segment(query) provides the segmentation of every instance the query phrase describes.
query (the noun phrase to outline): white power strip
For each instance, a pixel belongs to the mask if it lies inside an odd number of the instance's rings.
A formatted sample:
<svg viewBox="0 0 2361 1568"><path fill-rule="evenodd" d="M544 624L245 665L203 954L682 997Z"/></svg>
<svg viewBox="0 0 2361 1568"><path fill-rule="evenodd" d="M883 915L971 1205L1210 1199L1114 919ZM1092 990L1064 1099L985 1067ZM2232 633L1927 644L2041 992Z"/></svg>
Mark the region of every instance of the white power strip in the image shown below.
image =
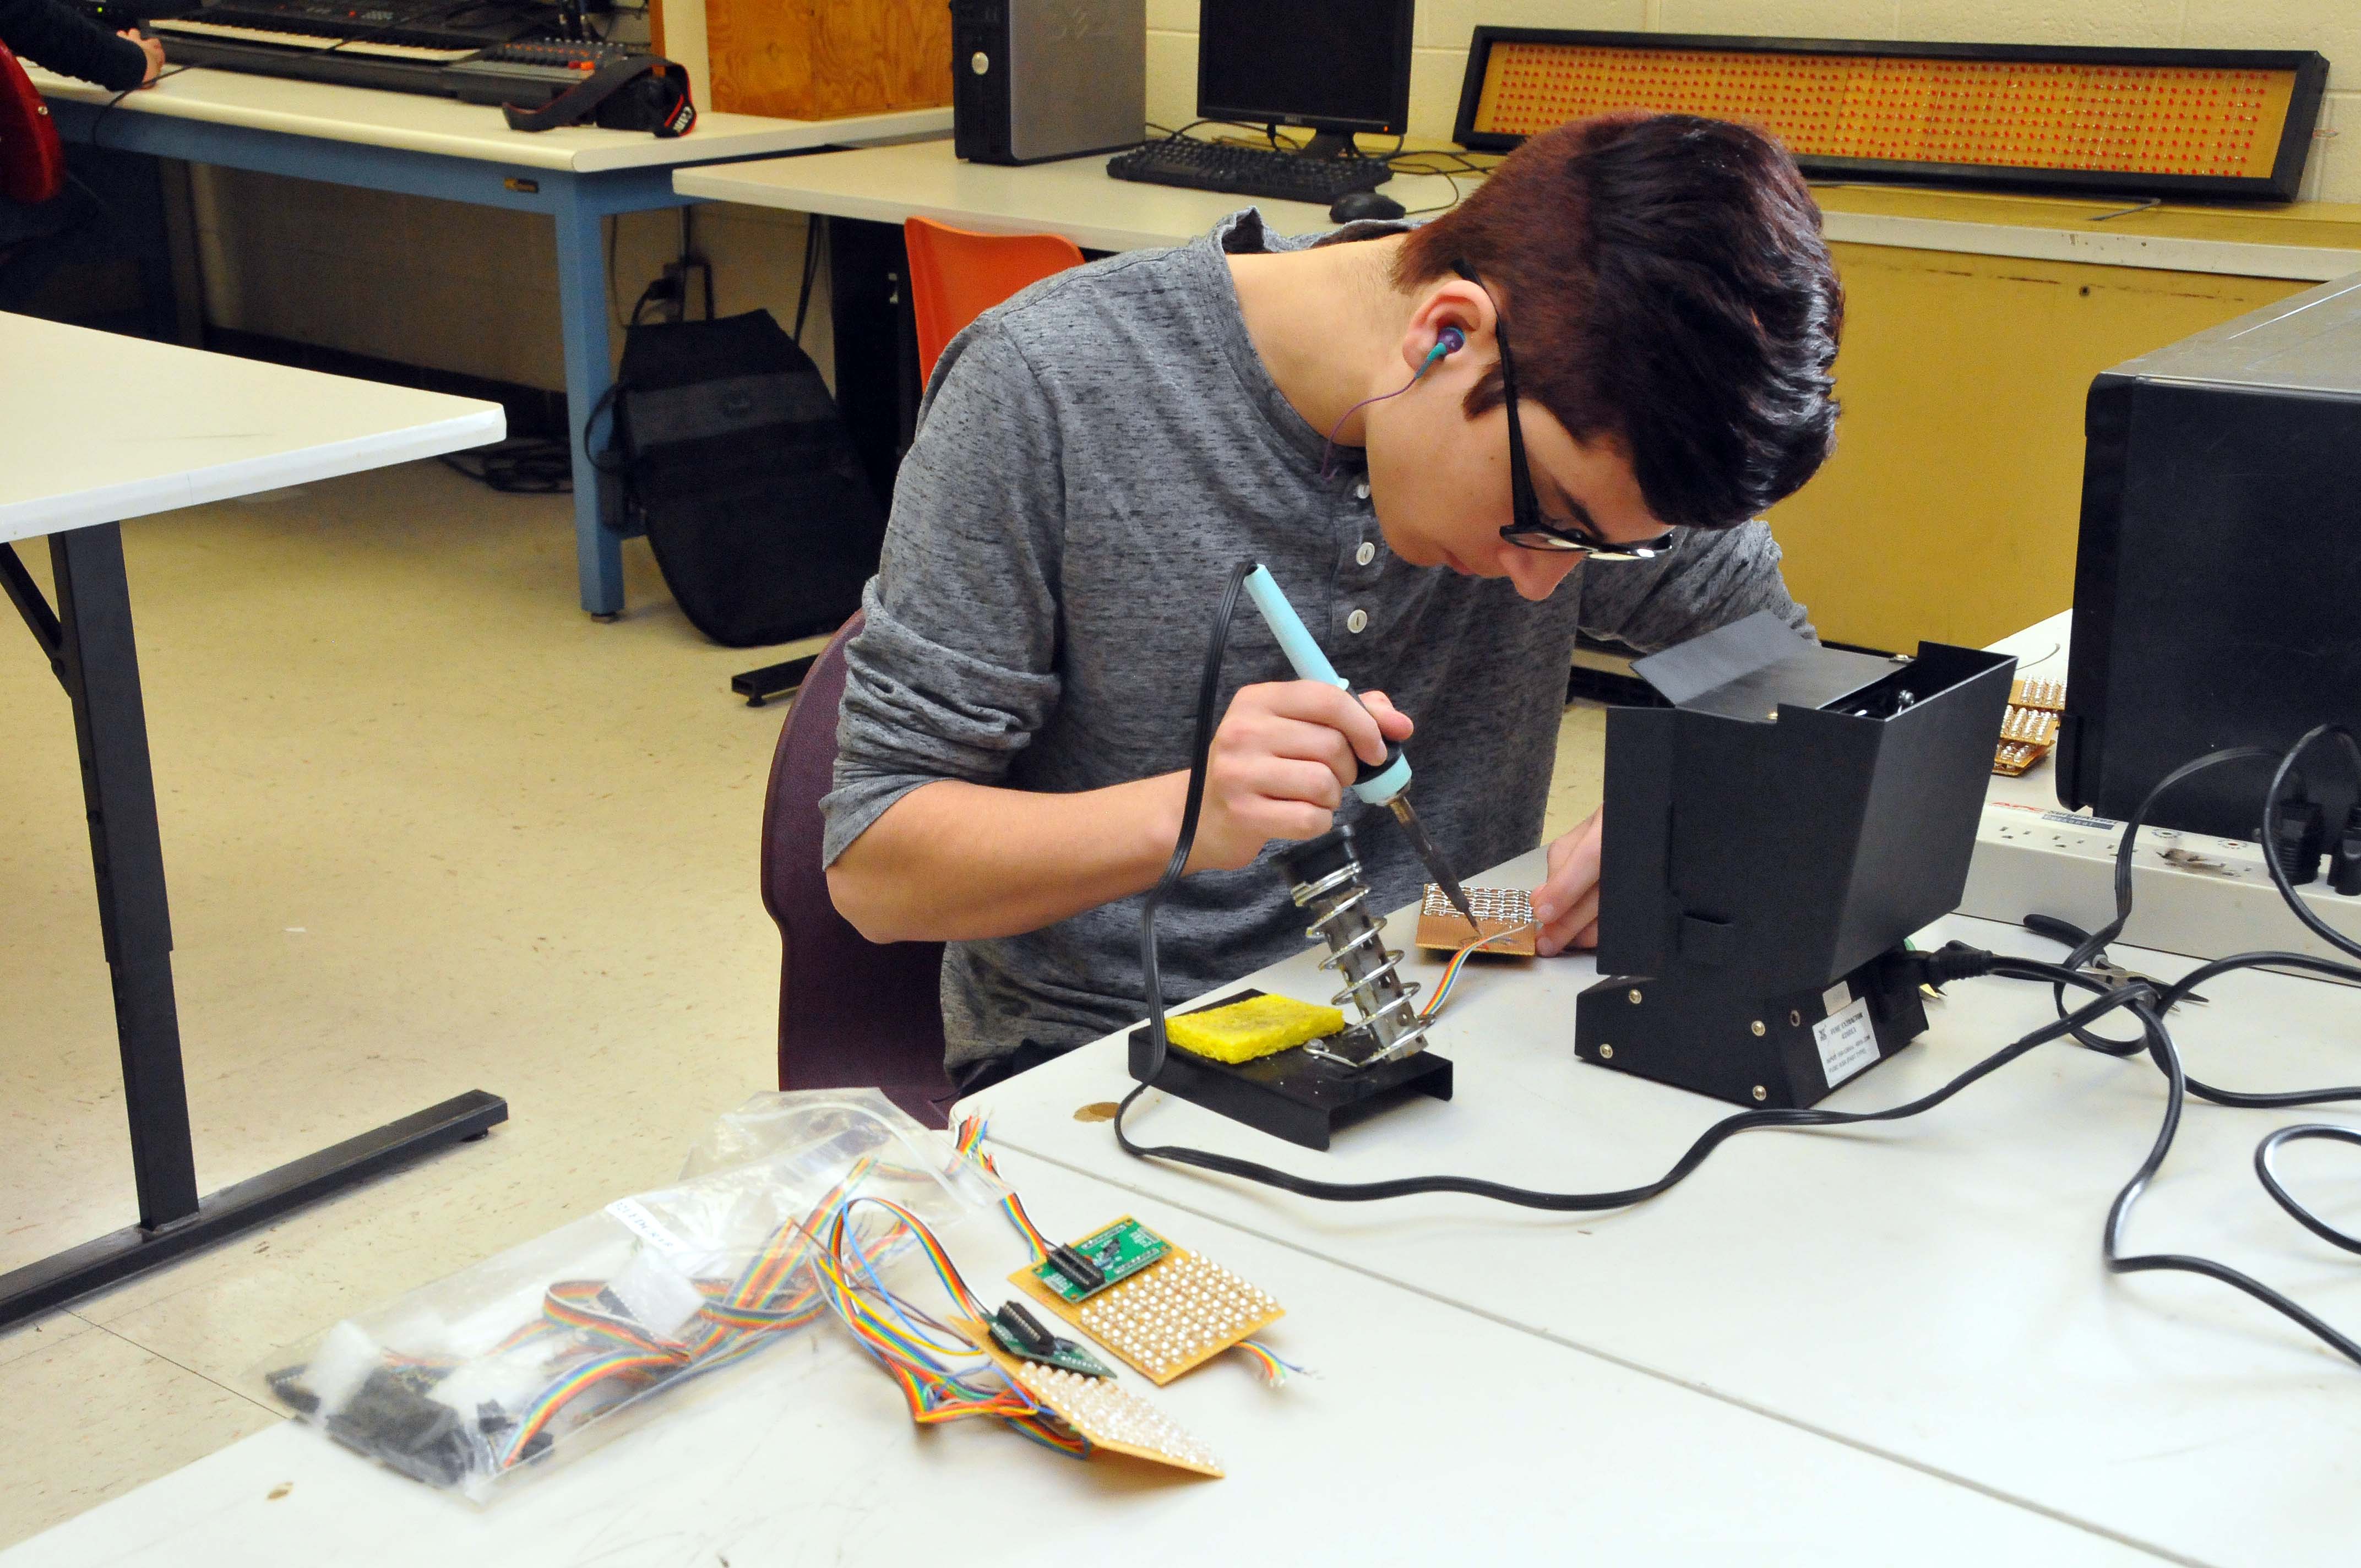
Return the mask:
<svg viewBox="0 0 2361 1568"><path fill-rule="evenodd" d="M2256 843L2144 828L2133 862L2134 913L2121 939L2125 944L2207 959L2253 950L2288 950L2348 963L2355 961L2315 937L2285 907ZM2028 912L2058 916L2093 931L2114 918L2113 871L2123 828L2119 822L2013 801L1986 801L1960 913L2016 925ZM2361 940L2361 896L2340 895L2318 881L2296 892L2327 924Z"/></svg>

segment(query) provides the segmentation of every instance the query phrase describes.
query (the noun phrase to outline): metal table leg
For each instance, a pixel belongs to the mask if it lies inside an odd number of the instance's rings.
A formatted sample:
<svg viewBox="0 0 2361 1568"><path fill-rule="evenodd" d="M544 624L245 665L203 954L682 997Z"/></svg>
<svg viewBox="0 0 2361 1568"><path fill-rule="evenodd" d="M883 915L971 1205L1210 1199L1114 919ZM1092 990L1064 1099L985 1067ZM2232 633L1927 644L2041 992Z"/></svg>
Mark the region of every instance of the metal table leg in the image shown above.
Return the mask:
<svg viewBox="0 0 2361 1568"><path fill-rule="evenodd" d="M0 1277L0 1328L277 1218L294 1208L372 1178L456 1141L479 1136L508 1115L504 1100L476 1091L201 1199L198 1194L170 964L171 941L154 789L118 527L105 523L50 536L59 603L53 613L11 546L0 543L0 580L55 670L71 702L85 793L105 955L111 970L139 1213L138 1223Z"/></svg>
<svg viewBox="0 0 2361 1568"><path fill-rule="evenodd" d="M608 278L602 247L602 214L598 205L585 200L577 181L563 176L553 178L559 301L567 398L579 584L582 608L594 616L611 617L625 608L619 524L620 520L620 487L591 462L588 442L592 411L612 381Z"/></svg>

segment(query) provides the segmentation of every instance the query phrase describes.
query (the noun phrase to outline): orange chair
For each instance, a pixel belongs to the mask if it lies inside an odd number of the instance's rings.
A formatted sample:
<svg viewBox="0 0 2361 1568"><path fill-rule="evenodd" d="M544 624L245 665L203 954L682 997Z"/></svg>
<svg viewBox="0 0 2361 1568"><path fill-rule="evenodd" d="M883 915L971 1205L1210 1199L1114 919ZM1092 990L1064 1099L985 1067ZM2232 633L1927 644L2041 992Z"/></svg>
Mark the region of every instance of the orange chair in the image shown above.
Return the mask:
<svg viewBox="0 0 2361 1568"><path fill-rule="evenodd" d="M930 381L937 359L949 341L983 312L1008 299L1029 284L1083 262L1081 251L1072 242L1055 235L997 235L969 232L913 216L905 223L921 385Z"/></svg>

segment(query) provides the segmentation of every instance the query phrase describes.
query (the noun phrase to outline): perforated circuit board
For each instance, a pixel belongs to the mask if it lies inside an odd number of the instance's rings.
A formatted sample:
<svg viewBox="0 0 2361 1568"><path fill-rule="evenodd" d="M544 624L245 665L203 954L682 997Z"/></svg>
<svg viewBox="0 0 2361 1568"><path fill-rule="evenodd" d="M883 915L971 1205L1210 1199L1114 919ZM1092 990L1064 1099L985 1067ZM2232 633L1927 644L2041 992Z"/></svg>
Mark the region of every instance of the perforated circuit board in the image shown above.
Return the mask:
<svg viewBox="0 0 2361 1568"><path fill-rule="evenodd" d="M2055 744L2060 725L2065 688L2063 681L2036 679L2015 681L1995 749L1993 772L2004 776L2020 776L2042 760Z"/></svg>
<svg viewBox="0 0 2361 1568"><path fill-rule="evenodd" d="M1519 888L1470 886L1465 889L1481 933L1487 937L1513 932L1480 948L1480 952L1531 957L1536 953L1530 892ZM1454 952L1472 940L1467 924L1436 884L1427 884L1413 940L1420 948Z"/></svg>
<svg viewBox="0 0 2361 1568"><path fill-rule="evenodd" d="M984 1322L961 1317L951 1321L1006 1376L1099 1448L1216 1478L1226 1473L1212 1450L1152 1404L1112 1382L1017 1358L998 1344Z"/></svg>
<svg viewBox="0 0 2361 1568"><path fill-rule="evenodd" d="M1020 1269L1010 1276L1011 1282L1125 1362L1161 1386L1248 1338L1284 1314L1276 1299L1220 1266L1175 1245L1156 1263L1081 1301L1070 1301L1044 1282L1035 1269Z"/></svg>

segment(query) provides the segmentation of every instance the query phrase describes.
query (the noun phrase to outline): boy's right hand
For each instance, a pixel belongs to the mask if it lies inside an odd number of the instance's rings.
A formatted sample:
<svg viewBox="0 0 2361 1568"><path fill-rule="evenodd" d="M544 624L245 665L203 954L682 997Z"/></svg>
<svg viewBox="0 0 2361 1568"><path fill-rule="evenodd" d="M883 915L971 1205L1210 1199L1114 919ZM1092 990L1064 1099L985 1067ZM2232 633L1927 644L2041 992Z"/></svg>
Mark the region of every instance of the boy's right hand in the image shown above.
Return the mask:
<svg viewBox="0 0 2361 1568"><path fill-rule="evenodd" d="M1305 840L1327 832L1361 762L1382 762L1389 741L1407 740L1414 726L1378 691L1354 695L1318 682L1300 680L1245 686L1235 696L1210 747L1204 800L1188 872L1246 867L1271 839ZM1177 776L1184 792L1186 774Z"/></svg>

